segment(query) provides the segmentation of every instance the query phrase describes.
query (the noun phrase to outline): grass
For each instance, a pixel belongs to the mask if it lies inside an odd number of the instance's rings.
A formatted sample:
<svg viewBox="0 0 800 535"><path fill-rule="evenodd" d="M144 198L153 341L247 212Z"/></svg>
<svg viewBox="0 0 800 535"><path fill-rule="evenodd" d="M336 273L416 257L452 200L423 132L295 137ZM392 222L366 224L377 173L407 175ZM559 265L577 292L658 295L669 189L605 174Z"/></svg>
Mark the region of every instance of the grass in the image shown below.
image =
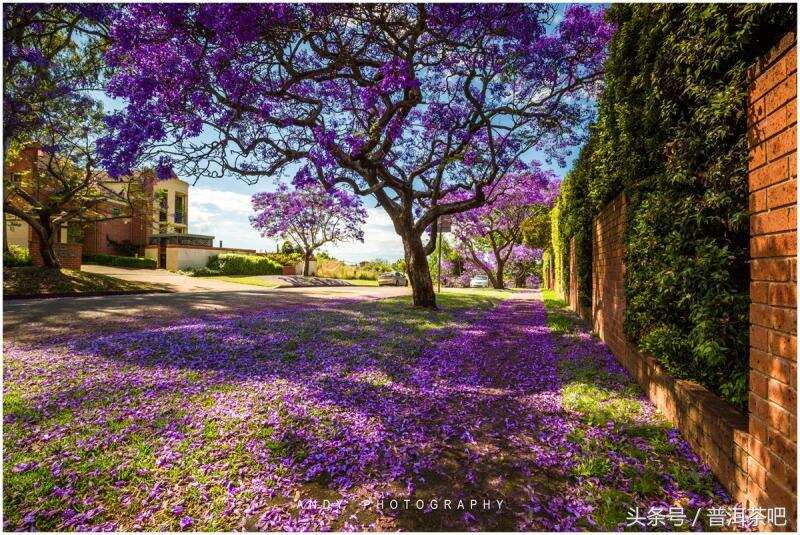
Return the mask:
<svg viewBox="0 0 800 535"><path fill-rule="evenodd" d="M350 285L357 286L373 286L377 288L378 284L377 280L353 279L344 280Z"/></svg>
<svg viewBox="0 0 800 535"><path fill-rule="evenodd" d="M277 287L280 283L278 280L265 278L261 276L243 275L234 275L226 276L213 276L214 279L228 282L272 288Z"/></svg>
<svg viewBox="0 0 800 535"><path fill-rule="evenodd" d="M606 369L601 363L605 350L594 336L587 338L585 325L552 290L543 290L542 296L547 312L547 322L560 353L574 356L559 363L559 370L563 383L561 390L563 407L577 416L580 423L569 435L568 440L581 446L583 458L573 469L573 475L585 478L597 478L601 481L610 478L621 477L630 480L629 487L587 489L594 493L594 518L600 529L611 531L624 527L627 507L664 499L664 481L667 476L679 487L705 497L714 495L714 478L710 472L698 470L698 466L681 454L670 436L676 434L672 426L659 412L648 418L641 418L644 396L639 386L619 369ZM595 438L589 430L611 428L617 430L614 440ZM690 513L694 507L683 504ZM627 459L621 463L612 459Z"/></svg>
<svg viewBox="0 0 800 535"><path fill-rule="evenodd" d="M231 275L229 276L223 275L212 277L216 280L220 280L233 283L245 284L271 288L276 288L285 284L282 280L276 276L272 276L266 277L258 275ZM344 280L345 285L360 286L377 286L377 280L368 280L354 279L352 280Z"/></svg>
<svg viewBox="0 0 800 535"><path fill-rule="evenodd" d="M166 291L165 287L161 285L136 281L128 281L105 275L69 269L56 269L33 267L4 268L3 272L3 297L42 296L80 295L89 295L113 292L128 293L159 292Z"/></svg>
<svg viewBox="0 0 800 535"><path fill-rule="evenodd" d="M252 392L244 400L254 403L253 420L228 416L239 407L238 397L266 381L263 377L244 390L231 376L224 383L208 382L214 374L202 369L162 369L177 386L161 391L148 380L154 367L141 367L142 386L135 382L104 393L102 371L126 374L138 365L106 368L107 356L96 355L89 366L99 366L88 381L72 357L40 362L48 371L29 376L23 370L38 368L29 360L8 358L4 364L7 380L4 386L3 407L7 437L4 459L4 507L12 526L19 526L29 510L62 511L88 497L94 506L102 505L102 517L119 522L119 528L177 530L179 517L171 512L180 503L195 520L192 529L229 531L235 524L223 511L230 506L228 483L238 483L242 473L255 474L270 466L263 480L271 489L314 452L315 441L332 440L346 429L329 405L310 405L303 414L287 411L281 399ZM415 355L436 336L435 329L452 326L458 312L467 309L489 310L508 294L492 290L445 290L438 297L440 311L411 308L409 296L355 303L345 309L291 318L291 338L285 345L281 361L309 358L296 352L306 341L329 336L332 345L342 351L377 339L382 342L372 348L374 363L365 370L358 364L332 379L353 381L354 388L364 391L391 388L398 370L378 363L396 359L403 352ZM145 502L156 480L177 492L166 506ZM128 415L123 400L135 400L135 405L158 407L151 419ZM186 439L170 443L176 458L165 465L160 464L166 445L165 433L186 433ZM35 529L54 530L63 527L61 514L37 516ZM304 497L327 482L315 480L301 487ZM69 486L75 494L64 498L54 496L54 489ZM379 335L386 326L394 326L398 336L389 338ZM151 516L137 525L136 514L150 507ZM186 425L187 417L198 411L204 415L191 426ZM60 466L61 452L74 452L55 473L51 466ZM82 442L103 438L101 447L83 447ZM311 433L300 437L285 430L303 427ZM34 427L49 435L38 439L30 434ZM247 485L235 497L247 501ZM62 352L55 343L46 353L53 355ZM72 366L73 374L61 369L62 365ZM238 355L232 346L230 359ZM281 364L265 362L273 369ZM186 347L187 354L199 348ZM51 394L59 399L51 403Z"/></svg>

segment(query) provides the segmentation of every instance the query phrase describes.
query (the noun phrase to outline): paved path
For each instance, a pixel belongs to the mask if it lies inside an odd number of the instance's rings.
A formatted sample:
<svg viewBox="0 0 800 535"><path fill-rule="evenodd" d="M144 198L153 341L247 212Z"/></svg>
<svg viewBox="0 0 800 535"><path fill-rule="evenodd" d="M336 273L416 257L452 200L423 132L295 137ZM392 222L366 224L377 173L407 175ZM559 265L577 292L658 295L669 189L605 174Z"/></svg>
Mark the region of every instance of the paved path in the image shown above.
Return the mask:
<svg viewBox="0 0 800 535"><path fill-rule="evenodd" d="M134 269L95 265L82 265L82 271L111 276L125 280L143 282L161 285L174 292L199 292L222 291L240 291L244 289L261 289L261 287L228 282L208 277L192 277L172 272L162 269Z"/></svg>
<svg viewBox="0 0 800 535"><path fill-rule="evenodd" d="M133 269L109 266L91 265L83 265L82 270L88 272L111 276L125 280L143 282L161 285L174 292L240 291L244 288L251 289L263 289L265 286L230 282L211 277L193 277L161 269ZM280 275L266 275L258 278L273 283L275 288L307 287L343 287L356 286L347 281L327 278Z"/></svg>

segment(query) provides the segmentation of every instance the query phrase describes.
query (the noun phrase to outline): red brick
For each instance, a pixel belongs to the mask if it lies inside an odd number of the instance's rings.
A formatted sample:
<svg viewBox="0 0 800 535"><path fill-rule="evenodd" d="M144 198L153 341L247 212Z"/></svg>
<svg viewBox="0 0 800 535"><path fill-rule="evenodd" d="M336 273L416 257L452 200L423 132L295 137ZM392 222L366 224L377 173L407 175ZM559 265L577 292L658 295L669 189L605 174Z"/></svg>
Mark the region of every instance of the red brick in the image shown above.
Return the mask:
<svg viewBox="0 0 800 535"><path fill-rule="evenodd" d="M753 410L751 407L751 414L748 420L748 433L761 442L766 442L767 440L768 434L765 421L757 417L753 414Z"/></svg>
<svg viewBox="0 0 800 535"><path fill-rule="evenodd" d="M769 304L773 305L789 307L794 307L796 304L796 285L788 282L786 283L772 283L769 287Z"/></svg>
<svg viewBox="0 0 800 535"><path fill-rule="evenodd" d="M796 194L796 180L790 180L774 185L767 190L767 206L771 209L783 206L792 205L796 204L797 199Z"/></svg>
<svg viewBox="0 0 800 535"><path fill-rule="evenodd" d="M751 235L756 235L773 233L794 230L796 229L796 206L789 206L782 208L753 215L750 220Z"/></svg>
<svg viewBox="0 0 800 535"><path fill-rule="evenodd" d="M764 143L759 143L749 149L748 156L748 169L751 171L760 167L767 163L766 146ZM751 181L752 179L752 172L751 174Z"/></svg>
<svg viewBox="0 0 800 535"><path fill-rule="evenodd" d="M796 458L797 447L796 443L792 442L784 436L779 434L771 434L767 443L769 449L781 458L786 459L792 459Z"/></svg>
<svg viewBox="0 0 800 535"><path fill-rule="evenodd" d="M769 161L773 161L782 156L792 151L796 150L796 127L793 126L766 141L766 145L767 157Z"/></svg>
<svg viewBox="0 0 800 535"><path fill-rule="evenodd" d="M762 189L753 193L749 195L749 210L751 214L763 211L767 209L767 199L766 190Z"/></svg>
<svg viewBox="0 0 800 535"><path fill-rule="evenodd" d="M761 235L751 238L750 243L751 258L775 257L780 256L796 256L797 250L797 237L795 231L779 234Z"/></svg>
<svg viewBox="0 0 800 535"><path fill-rule="evenodd" d="M791 280L792 269L790 260L783 258L765 258L763 259L754 259L751 263L751 279L755 281L771 281L782 282Z"/></svg>
<svg viewBox="0 0 800 535"><path fill-rule="evenodd" d="M771 331L764 327L754 324L750 324L750 346L761 351L769 352L770 335Z"/></svg>
<svg viewBox="0 0 800 535"><path fill-rule="evenodd" d="M770 316L771 324L772 328L785 333L794 334L796 333L796 310L794 309L771 307Z"/></svg>
<svg viewBox="0 0 800 535"><path fill-rule="evenodd" d="M757 370L751 370L749 376L750 392L763 399L768 399L769 393L769 377Z"/></svg>
<svg viewBox="0 0 800 535"><path fill-rule="evenodd" d="M796 70L795 61L796 63L796 49L792 49L789 53L785 54L782 58L771 66L749 85L748 90L751 100L756 100L783 81L793 72Z"/></svg>
<svg viewBox="0 0 800 535"><path fill-rule="evenodd" d="M751 146L761 143L777 134L792 124L796 123L796 103L794 98L771 112L768 116L758 118L758 122L753 125L748 132L748 144Z"/></svg>
<svg viewBox="0 0 800 535"><path fill-rule="evenodd" d="M779 405L791 413L794 413L796 409L796 391L788 385L774 379L768 380L768 400Z"/></svg>
<svg viewBox="0 0 800 535"><path fill-rule="evenodd" d="M796 342L796 336L791 335L775 331L769 331L768 336L769 344L768 348L769 352L789 360L796 360L797 353Z"/></svg>
<svg viewBox="0 0 800 535"><path fill-rule="evenodd" d="M768 376L776 379L784 383L788 384L791 371L791 368L788 362L777 358L769 354L755 349L751 349L750 354L750 367L763 373Z"/></svg>
<svg viewBox="0 0 800 535"><path fill-rule="evenodd" d="M791 100L796 97L796 74L792 73L790 76L774 87L764 96L763 112L764 116L767 116L780 107Z"/></svg>
<svg viewBox="0 0 800 535"><path fill-rule="evenodd" d="M790 430L790 413L782 407L769 402L767 410L767 420L768 426L783 434L788 434Z"/></svg>
<svg viewBox="0 0 800 535"><path fill-rule="evenodd" d="M754 281L750 283L750 294L751 302L755 303L766 304L768 303L769 289L769 282L756 282ZM751 334L752 337L752 331Z"/></svg>
<svg viewBox="0 0 800 535"><path fill-rule="evenodd" d="M783 158L770 163L758 169L751 171L749 175L749 187L751 192L759 190L770 185L775 184L787 179L789 176L789 170L790 158ZM763 160L760 165L766 164L766 153L761 144L763 155ZM755 152L759 152L757 148Z"/></svg>

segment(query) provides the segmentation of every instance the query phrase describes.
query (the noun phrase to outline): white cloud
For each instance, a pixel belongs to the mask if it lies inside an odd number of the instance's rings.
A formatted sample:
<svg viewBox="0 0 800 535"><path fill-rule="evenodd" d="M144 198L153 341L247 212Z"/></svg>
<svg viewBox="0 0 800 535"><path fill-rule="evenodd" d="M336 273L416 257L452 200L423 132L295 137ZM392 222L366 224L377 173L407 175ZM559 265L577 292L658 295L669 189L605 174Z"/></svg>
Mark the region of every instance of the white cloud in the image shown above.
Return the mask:
<svg viewBox="0 0 800 535"><path fill-rule="evenodd" d="M189 187L189 233L215 235L215 245L222 241L223 246L272 251L276 249L276 240L262 238L250 225L249 217L252 212L249 194L216 190L199 187ZM379 207L367 208L368 216L364 229L365 233L364 243L350 242L328 245L323 248L336 258L353 263L360 261L381 258L392 261L403 256L402 243L385 211Z"/></svg>
<svg viewBox="0 0 800 535"><path fill-rule="evenodd" d="M404 257L402 242L385 210L379 206L367 209L368 216L364 231L364 243L356 242L346 242L329 246L325 248L334 256L348 262L355 262L380 258L391 261Z"/></svg>

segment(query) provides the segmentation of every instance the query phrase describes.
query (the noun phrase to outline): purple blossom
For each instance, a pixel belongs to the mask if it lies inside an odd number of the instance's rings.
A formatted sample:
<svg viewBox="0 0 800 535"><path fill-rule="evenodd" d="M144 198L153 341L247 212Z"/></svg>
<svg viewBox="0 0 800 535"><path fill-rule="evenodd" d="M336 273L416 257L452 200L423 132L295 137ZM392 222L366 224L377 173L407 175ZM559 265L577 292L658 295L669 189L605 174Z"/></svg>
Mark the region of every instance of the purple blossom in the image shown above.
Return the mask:
<svg viewBox="0 0 800 535"><path fill-rule="evenodd" d="M363 231L361 227L365 223L367 214L358 197L336 187L325 188L317 182L312 181L308 169L304 167L295 177L298 186L291 191L283 184L274 192L264 192L255 194L251 200L255 213L250 219L252 225L265 237L278 237L289 240L302 250L307 258L319 247L326 244L352 240L363 241Z"/></svg>

